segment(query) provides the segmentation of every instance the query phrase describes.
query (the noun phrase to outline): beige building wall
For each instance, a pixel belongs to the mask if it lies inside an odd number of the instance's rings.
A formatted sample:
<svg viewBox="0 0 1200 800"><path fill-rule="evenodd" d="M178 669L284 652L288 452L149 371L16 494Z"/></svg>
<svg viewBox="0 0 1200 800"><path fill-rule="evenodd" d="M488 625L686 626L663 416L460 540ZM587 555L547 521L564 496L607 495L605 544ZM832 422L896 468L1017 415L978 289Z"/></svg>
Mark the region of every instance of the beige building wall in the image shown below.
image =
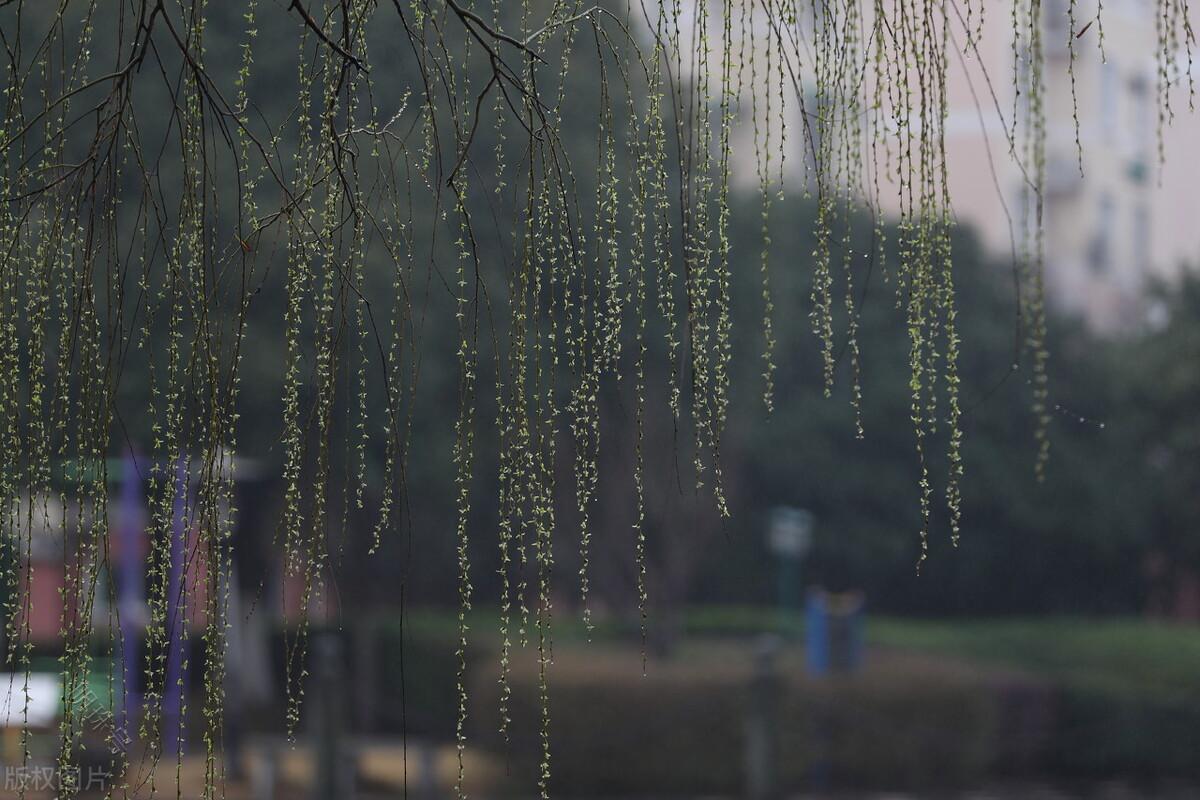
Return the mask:
<svg viewBox="0 0 1200 800"><path fill-rule="evenodd" d="M1176 276L1184 263L1200 266L1200 204L1194 196L1200 184L1200 114L1189 112L1186 82L1172 93L1175 121L1163 131L1164 166L1159 165L1155 8L1154 0L1103 0L1104 60L1098 46L1101 26L1094 23L1078 34L1096 15L1096 0L1077 0L1074 73L1082 157L1077 149L1069 68L1067 0L1043 0L1044 11L1047 153L1044 217L1047 286L1052 304L1083 316L1097 331L1114 332L1136 328L1146 321L1144 290L1149 279ZM987 1L984 35L977 48L963 53L965 41L960 24L952 27L959 46L951 56L946 144L955 219L975 230L988 253L1001 260L1011 260L1020 246L1021 215L1029 210L1022 191L1026 172L1009 147L1014 108L1011 3ZM734 132L736 185L748 190L757 185L751 99L762 115L768 92L777 113L779 85L764 80L770 27L757 0L746 1L751 30L744 72L749 77L752 57L759 80L746 82L741 99L740 123ZM802 119L789 76L785 86L787 142L785 177L792 193L807 179ZM799 54L794 49L788 58L803 80L811 83L811 22L799 24ZM719 71L722 42L711 34L710 67ZM760 118L759 133L769 129L776 144L782 128L778 118L765 126ZM884 212L897 211L895 195L883 187ZM736 62L741 51L739 38L730 49ZM774 76L778 77L779 53L774 53Z"/></svg>
<svg viewBox="0 0 1200 800"><path fill-rule="evenodd" d="M1156 38L1153 4L1147 0L1107 0L1104 5L1104 59L1098 47L1099 26L1094 24L1075 40L1075 101L1072 97L1065 0L1048 1L1043 29L1046 40L1046 176L1044 218L1047 287L1053 304L1083 316L1098 331L1117 332L1140 326L1145 320L1144 290L1149 279L1175 276L1184 263L1200 263L1200 229L1193 213L1198 207L1188 188L1200 183L1200 160L1191 152L1200 134L1200 117L1189 111L1186 85L1172 93L1176 119L1163 130L1164 165L1159 162ZM1010 155L1008 127L1012 120L1013 98L1009 19L992 12L979 60L959 59L953 72L947 138L952 200L958 220L975 228L989 251L1000 256L1013 254L1009 217L1018 225L1025 208L1022 165ZM1082 1L1077 6L1077 30L1095 17L1095 2ZM1000 114L989 90L989 78L1000 104ZM1077 105L1079 125L1077 145L1073 107Z"/></svg>

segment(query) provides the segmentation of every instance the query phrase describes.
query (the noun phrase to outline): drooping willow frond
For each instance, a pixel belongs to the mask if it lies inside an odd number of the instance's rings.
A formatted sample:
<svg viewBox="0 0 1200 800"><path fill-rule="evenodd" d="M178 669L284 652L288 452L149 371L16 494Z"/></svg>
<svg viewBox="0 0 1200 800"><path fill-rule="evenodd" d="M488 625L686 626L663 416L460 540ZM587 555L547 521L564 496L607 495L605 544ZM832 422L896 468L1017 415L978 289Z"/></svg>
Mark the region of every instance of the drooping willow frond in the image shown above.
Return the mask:
<svg viewBox="0 0 1200 800"><path fill-rule="evenodd" d="M960 538L963 433L947 129L953 59L976 54L992 20L1011 23L1012 117L1001 124L1023 177L1020 330L1032 387L1039 477L1050 454L1042 212L1046 167L1046 13L1041 0L1014 0L1006 10L973 0L645 0L594 4L575 0L291 0L290 4L185 0L0 2L5 75L0 160L0 490L7 653L12 670L31 671L29 571L36 536L55 536L67 558L61 664L66 702L59 752L64 769L82 745L84 693L98 633L116 655L144 623L142 712L131 734L146 742L144 762L128 764L121 780L154 782L159 759L182 761L187 671L202 669L206 796L219 787L240 453L263 441L283 490L273 536L283 575L280 604L300 612L285 641L288 730L295 730L307 681L309 615L329 615L337 600L330 581L358 519L370 512L369 551L412 529L409 471L442 456L454 469L454 521L441 526L453 538L459 611L456 678L460 797L471 700L466 691L472 606L500 605L500 726L508 737L512 651L529 644L538 651L543 797L551 782L549 685L563 538L577 542L578 605L589 628L601 489L607 480L627 482L637 503L628 540L644 641L650 589L647 454L652 398L661 394L693 487L726 516L730 506L722 456L733 387L733 297L738 270L752 269L761 295L764 402L776 410L777 319L805 315L816 337L827 394L844 379L862 430L859 317L873 269L892 283L908 346L909 408L917 452L922 559L929 546L939 481L952 542ZM112 487L121 482L146 492L146 621L98 611L103 572L115 568ZM1193 27L1185 0L1155 0L1160 141L1186 79L1191 100ZM475 477L495 464L499 597L478 597L479 500ZM770 246L785 182L815 204L812 252L782 256ZM631 384L635 439L627 474L601 475L606 416ZM733 259L740 168L756 188L762 244L752 265ZM425 391L453 410L448 454L419 453L414 409ZM1102 4L1065 4L1074 117L1077 40L1092 23L1103 52ZM242 424L244 410L268 395L277 429L266 436ZM205 640L203 663L189 664L180 645L191 627ZM808 291L787 297L769 273L793 269Z"/></svg>

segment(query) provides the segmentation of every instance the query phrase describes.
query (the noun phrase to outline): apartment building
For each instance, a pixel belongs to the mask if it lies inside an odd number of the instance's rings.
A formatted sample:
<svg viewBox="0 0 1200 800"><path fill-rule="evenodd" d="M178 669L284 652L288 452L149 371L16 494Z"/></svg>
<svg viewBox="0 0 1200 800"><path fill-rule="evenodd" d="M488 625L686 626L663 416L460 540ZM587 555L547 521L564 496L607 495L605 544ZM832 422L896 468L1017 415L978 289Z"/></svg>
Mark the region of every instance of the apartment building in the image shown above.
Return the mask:
<svg viewBox="0 0 1200 800"><path fill-rule="evenodd" d="M1156 0L1104 0L1102 17L1097 22L1097 0L1075 0L1073 30L1069 19L1070 0L1043 0L1046 166L1043 202L1047 288L1051 304L1082 317L1096 330L1115 334L1153 322L1154 310L1146 300L1145 289L1155 279L1169 279L1187 265L1200 266L1200 225L1194 191L1200 184L1200 114L1190 110L1186 79L1171 92L1173 118L1162 128L1160 149ZM946 142L953 212L959 223L974 228L987 252L1000 261L1011 260L1019 249L1022 215L1033 215L1026 182L1031 169L1011 147L1013 118L1024 125L1023 110L1014 91L1014 57L1011 2L988 2L978 46L967 48L961 19L953 21ZM773 50L774 70L767 69L767 48L773 29L758 1L746 0L750 32L744 63L736 65L759 80L744 82L740 125L734 134L736 183L747 191L757 185L752 106L761 116L770 96L777 114L780 88L763 77L778 74L780 54ZM786 131L785 180L795 187L806 181L806 147L798 102L789 76L784 87ZM788 65L811 92L813 21L797 21ZM710 35L710 69L719 70L721 42ZM760 115L759 138L768 130L777 143L782 130L779 120L763 126ZM896 197L884 187L882 201L885 213L898 211ZM872 29L871 3L863 1L863 32ZM1187 55L1181 48L1171 67L1187 71ZM739 29L729 50L736 61L742 54Z"/></svg>
<svg viewBox="0 0 1200 800"><path fill-rule="evenodd" d="M1192 188L1200 184L1200 158L1191 150L1200 139L1200 116L1190 110L1187 82L1171 93L1174 118L1161 128L1161 156L1155 7L1153 0L1105 0L1102 8L1103 56L1094 0L1077 2L1075 34L1068 27L1068 0L1048 0L1044 9L1046 112L1046 168L1043 201L1047 288L1052 304L1081 316L1097 331L1116 333L1146 324L1155 311L1145 300L1147 283L1176 275L1185 264L1200 265L1200 234ZM1030 211L1022 163L1010 154L1009 135L1014 99L1010 18L994 7L977 58L963 57L953 64L946 143L953 205L957 220L974 228L989 251L1002 258L1014 251L1009 222ZM1074 93L1072 89L1070 41L1074 46ZM1186 54L1176 53L1182 68L1186 69Z"/></svg>

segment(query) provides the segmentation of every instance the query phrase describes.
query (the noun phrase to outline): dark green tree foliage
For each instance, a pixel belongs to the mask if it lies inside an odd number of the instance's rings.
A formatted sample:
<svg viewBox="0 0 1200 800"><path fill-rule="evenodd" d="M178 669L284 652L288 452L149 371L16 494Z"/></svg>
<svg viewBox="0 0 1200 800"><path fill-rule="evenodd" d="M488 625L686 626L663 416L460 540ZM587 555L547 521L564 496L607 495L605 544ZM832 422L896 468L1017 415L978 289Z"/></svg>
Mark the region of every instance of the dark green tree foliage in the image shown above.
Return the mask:
<svg viewBox="0 0 1200 800"><path fill-rule="evenodd" d="M1158 565L1144 565L1156 570L1166 586L1174 586L1179 579L1193 579L1200 566L1200 553L1195 534L1200 527L1200 461L1200 431L1194 411L1200 406L1200 376L1186 364L1194 363L1200 352L1200 277L1192 270L1180 283L1160 288L1152 313L1151 330L1125 347L1118 364L1129 379L1125 382L1124 405L1130 412L1129 424L1136 432L1135 445L1126 452L1127 463L1146 479L1132 483L1144 496L1152 533L1149 543Z"/></svg>
<svg viewBox="0 0 1200 800"><path fill-rule="evenodd" d="M805 562L809 580L835 590L866 589L872 609L884 613L970 614L1056 612L1137 611L1145 593L1138 561L1147 548L1149 498L1135 454L1145 438L1124 388L1137 379L1117 362L1118 345L1094 335L1072 320L1051 316L1049 334L1054 390L1050 395L1050 432L1056 453L1040 482L1029 467L1036 416L1031 414L1032 378L1027 369L1012 369L1024 359L1012 325L1018 308L1012 281L1013 264L985 259L966 234L955 239L958 266L958 305L961 310L964 456L963 524L972 533L953 549L946 540L934 541L918 576L912 568L920 556L919 543L894 533L918 521L910 477L914 466L910 435L892 422L905 408L903 341L889 335L899 313L878 270L864 281L859 326L863 342L863 439L854 435L854 412L846 402L821 403L820 358L796 336L800 322L781 320L777 398L781 411L767 420L744 412L748 391L736 396L730 447L740 460L729 536L711 539L709 561L698 566L690 596L694 602L775 602L775 575L763 542L766 514L777 503L811 508L817 519L814 551ZM775 234L773 245L780 253L804 252L810 241L803 225ZM835 376L834 398L848 399L851 392L844 357ZM855 236L867 250L872 232L864 219ZM783 296L796 289L780 274L775 289ZM811 208L789 208L795 216L811 215ZM740 283L742 309L750 290ZM734 363L744 363L751 354L743 351Z"/></svg>

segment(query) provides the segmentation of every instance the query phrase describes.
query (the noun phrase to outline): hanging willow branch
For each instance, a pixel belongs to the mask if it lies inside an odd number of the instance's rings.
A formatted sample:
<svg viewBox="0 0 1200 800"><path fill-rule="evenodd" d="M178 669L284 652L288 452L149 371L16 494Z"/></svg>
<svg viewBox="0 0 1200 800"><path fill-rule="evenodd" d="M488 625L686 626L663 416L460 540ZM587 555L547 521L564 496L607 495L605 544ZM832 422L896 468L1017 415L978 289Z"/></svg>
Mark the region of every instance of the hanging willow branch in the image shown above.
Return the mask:
<svg viewBox="0 0 1200 800"><path fill-rule="evenodd" d="M540 670L541 795L549 794L554 554L561 534L559 461L571 459L581 613L587 623L605 393L625 377L634 382L636 441L629 478L636 497L632 550L644 642L647 607L646 441L653 335L662 336L666 402L697 489L728 515L721 454L731 387L733 270L761 272L764 404L774 407L775 316L806 301L773 289L771 235L788 158L802 165L799 189L816 203L813 252L786 264L809 280L807 312L820 349L827 394L845 362L861 437L859 314L870 268L883 272L905 317L924 559L935 513L937 447L944 447L944 503L952 541L959 541L962 452L958 333L946 139L949 70L955 48L977 56L988 12L1011 20L1013 97L1008 148L1025 178L1019 328L1038 423L1036 473L1043 475L1049 451L1042 220L1046 157L1044 15L1041 0L1014 0L1005 14L978 0L641 0L593 5L576 0L293 0L288 6L182 0L0 3L5 75L0 157L0 475L9 662L29 677L32 651L28 579L35 535L57 536L69 563L62 615L64 700L59 763L65 770L82 745L84 700L101 576L113 563L110 482L144 482L149 502L144 710L134 734L148 746L118 777L128 786L154 781L160 757L182 762L185 710L168 701L189 667L177 645L189 625L203 626L205 796L219 791L238 452L249 357L262 348L279 352L279 455L283 497L274 539L302 620L287 639L288 728L297 726L306 682L308 611L335 602L327 575L340 557L351 514L374 511L370 551L411 525L407 487L426 335L449 299L454 383L455 545L459 602L457 738L461 797L469 704L466 688L477 472L492 463L481 430L481 399L495 398L498 477L502 733L508 737L511 652L532 642ZM1185 80L1191 103L1193 30L1186 1L1155 2L1160 140ZM753 266L731 263L732 177L739 163L753 163L761 212L761 256ZM1104 54L1101 6L1066 5L1072 102L1079 125L1074 72L1089 27ZM295 81L258 71L279 37L293 37ZM112 603L106 630L112 645L136 633ZM899 209L894 258L888 263L882 207ZM567 135L581 108L596 116L588 136ZM280 274L281 306L268 309L259 294ZM737 159L738 126L751 129L751 159ZM858 253L853 230L868 221L873 246ZM132 464L119 479L108 470L114 453Z"/></svg>

